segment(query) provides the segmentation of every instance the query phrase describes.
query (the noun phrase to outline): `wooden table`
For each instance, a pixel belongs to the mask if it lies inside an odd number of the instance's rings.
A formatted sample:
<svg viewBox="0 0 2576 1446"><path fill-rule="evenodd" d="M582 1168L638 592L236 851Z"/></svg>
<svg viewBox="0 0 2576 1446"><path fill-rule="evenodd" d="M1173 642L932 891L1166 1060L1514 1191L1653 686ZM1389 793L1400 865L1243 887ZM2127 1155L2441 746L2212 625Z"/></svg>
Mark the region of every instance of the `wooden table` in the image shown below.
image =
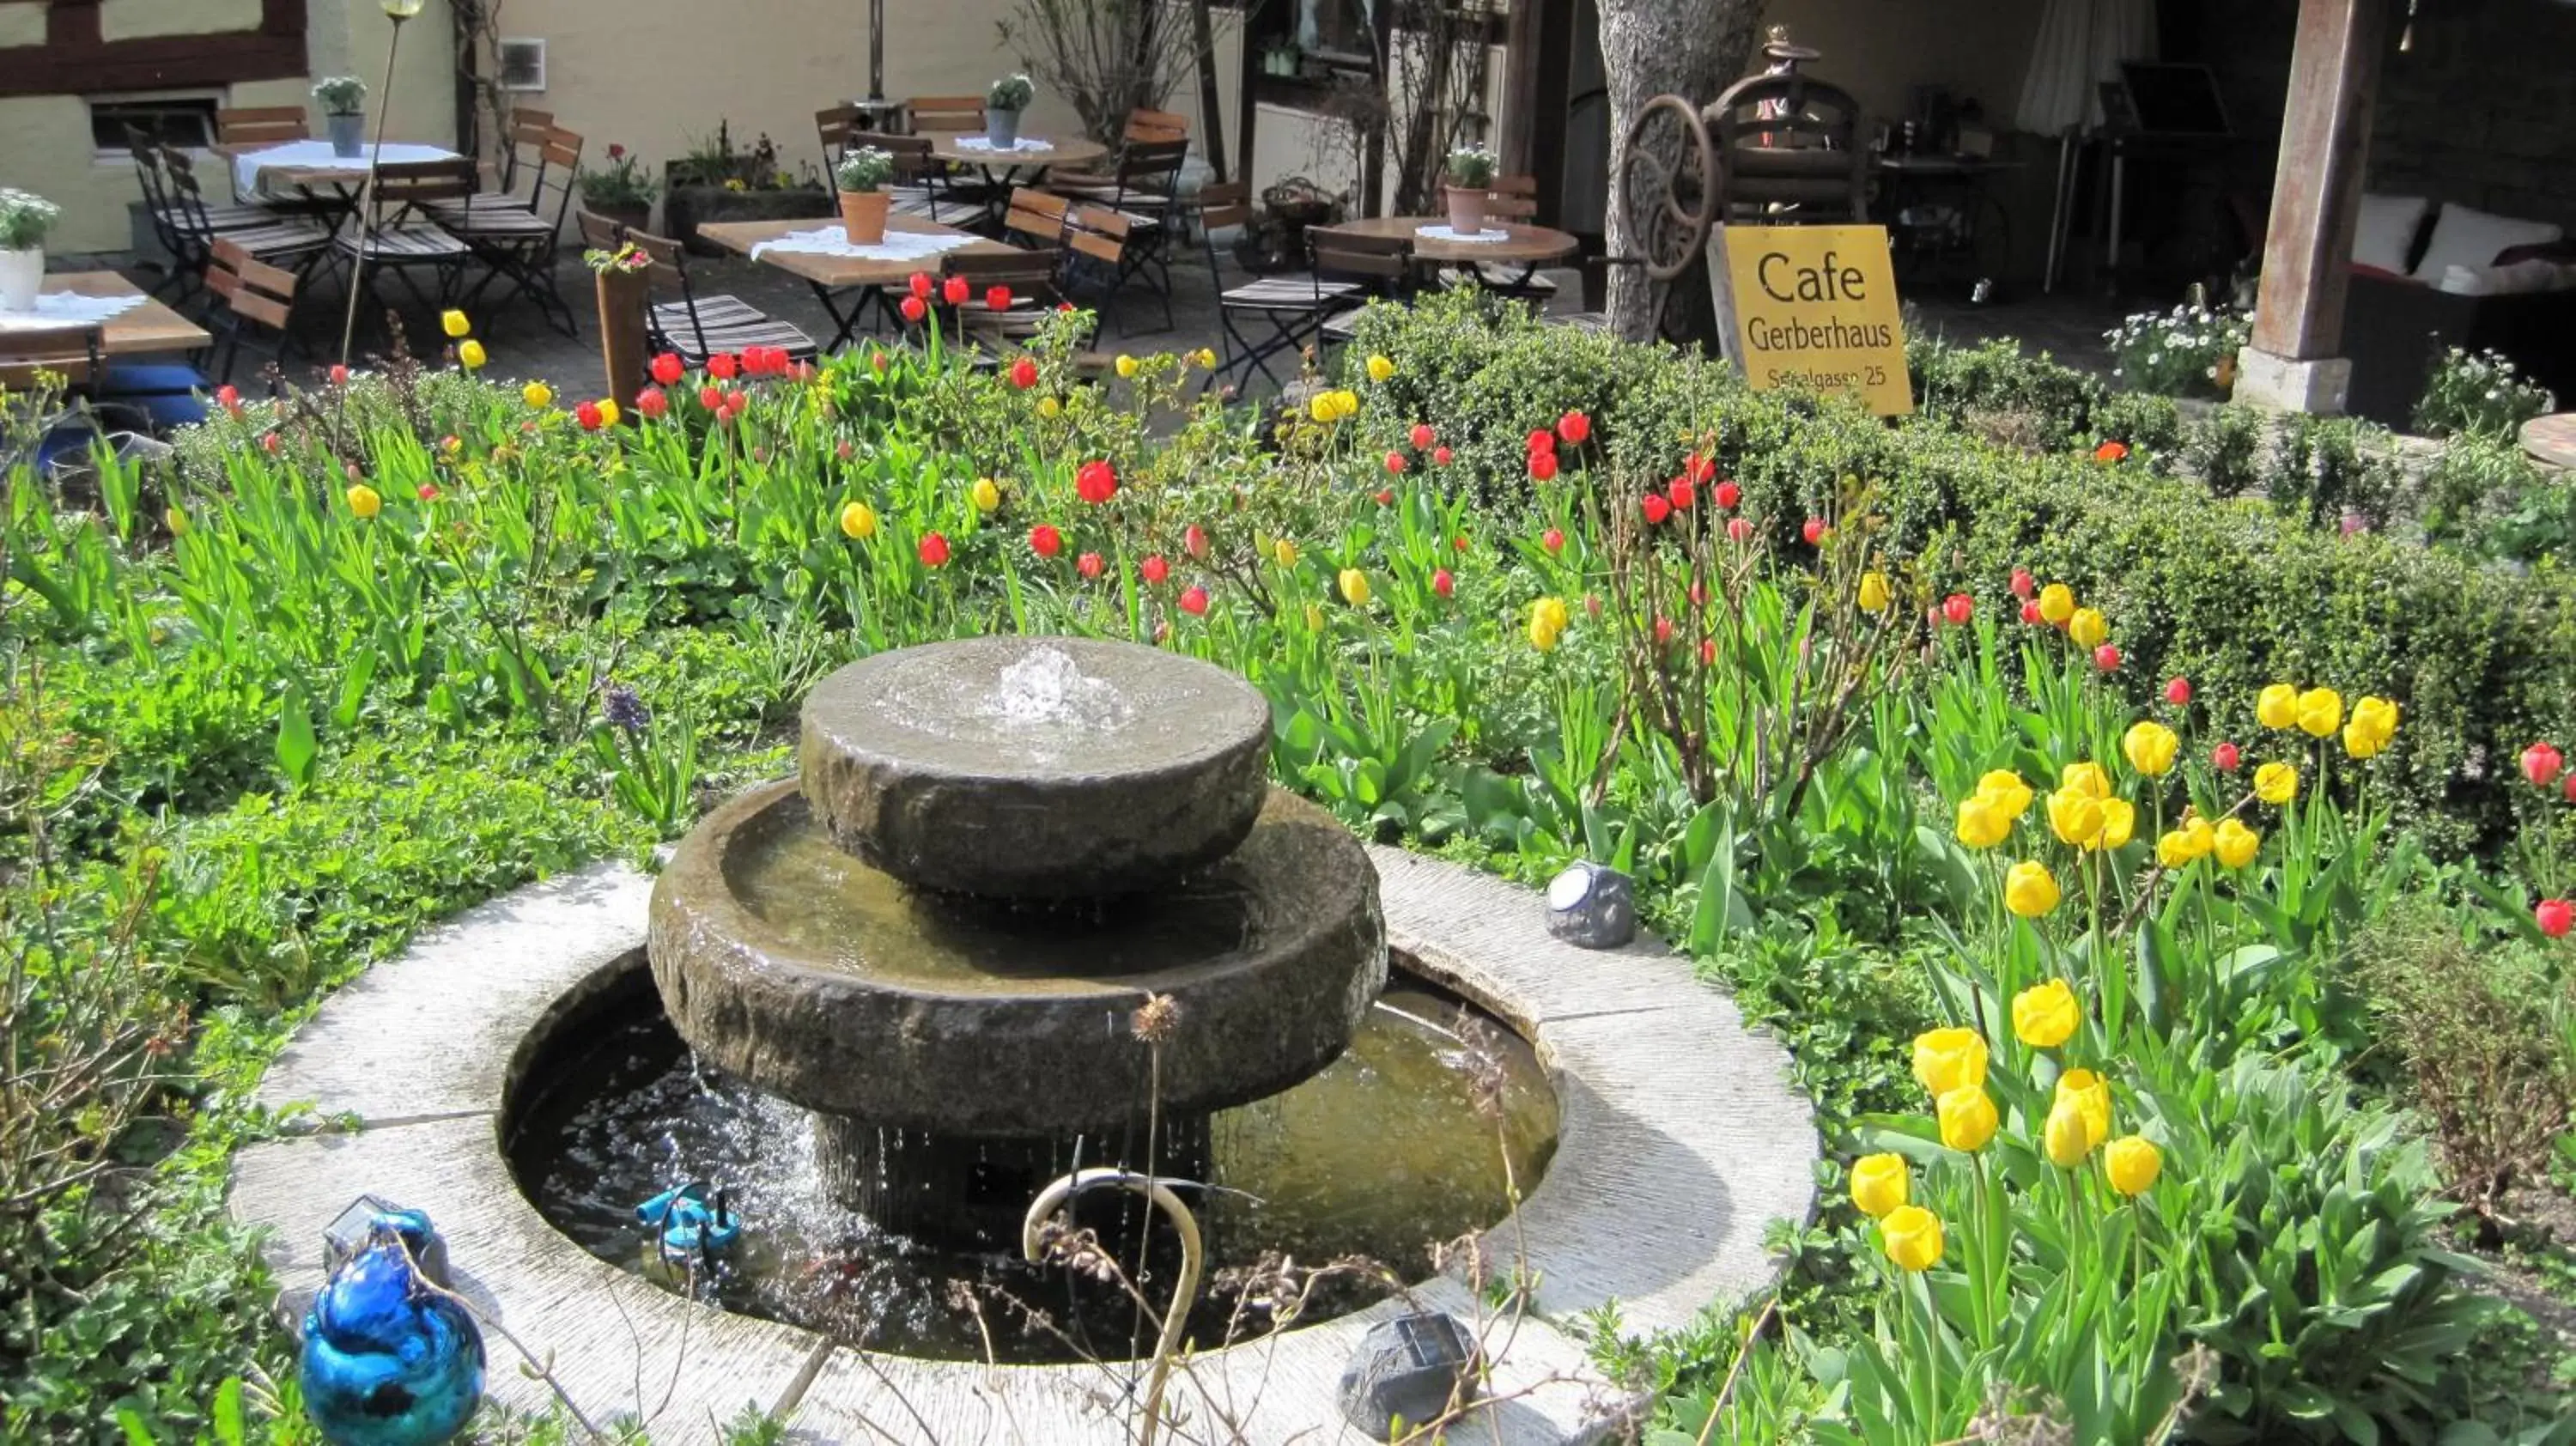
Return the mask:
<svg viewBox="0 0 2576 1446"><path fill-rule="evenodd" d="M2524 424L2519 433L2519 440L2526 453L2542 463L2564 469L2576 470L2576 412L2564 412L2536 418Z"/></svg>
<svg viewBox="0 0 2576 1446"><path fill-rule="evenodd" d="M935 160L974 168L982 174L986 189L984 231L999 235L1006 214L1009 190L1054 166L1082 166L1110 155L1110 148L1087 138L1024 133L1019 140L1047 142L1051 148L1041 152L1001 152L965 148L960 142L984 139L975 132L928 132L929 154Z"/></svg>
<svg viewBox="0 0 2576 1446"><path fill-rule="evenodd" d="M903 285L914 272L938 272L940 255L900 260L842 256L810 252L770 251L757 259L806 281L838 329L825 351L835 351L848 344L871 302L882 296L886 287ZM839 217L714 223L699 225L696 234L730 251L749 256L758 245L793 233L840 225ZM912 216L890 214L885 221L888 232L971 237L971 232ZM1018 249L976 236L956 252L1007 253ZM838 296L850 290L858 293L844 312Z"/></svg>
<svg viewBox="0 0 2576 1446"><path fill-rule="evenodd" d="M1576 236L1551 228L1487 217L1485 230L1505 230L1507 238L1487 243L1439 239L1418 234L1423 227L1446 227L1449 219L1444 215L1387 217L1349 221L1312 229L1353 236L1409 240L1418 261L1444 263L1518 263L1529 269L1573 254L1580 247Z"/></svg>
<svg viewBox="0 0 2576 1446"><path fill-rule="evenodd" d="M360 157L319 159L260 167L257 176L260 191L271 192L281 187L314 194L325 188L337 192L354 205L354 189L363 185L371 173L375 149L371 143ZM290 147L327 147L327 141L269 142L242 144L216 144L208 149L226 161L229 175L238 183L238 162L258 153ZM387 141L386 150L396 152L387 163L433 159L461 159L458 154L442 147Z"/></svg>
<svg viewBox="0 0 2576 1446"><path fill-rule="evenodd" d="M140 355L182 353L200 350L212 344L211 334L164 303L147 295L142 303L98 324L101 335L100 350L105 355ZM41 288L43 292L95 297L144 295L140 288L115 272L49 273ZM0 343L5 343L8 331L0 328Z"/></svg>

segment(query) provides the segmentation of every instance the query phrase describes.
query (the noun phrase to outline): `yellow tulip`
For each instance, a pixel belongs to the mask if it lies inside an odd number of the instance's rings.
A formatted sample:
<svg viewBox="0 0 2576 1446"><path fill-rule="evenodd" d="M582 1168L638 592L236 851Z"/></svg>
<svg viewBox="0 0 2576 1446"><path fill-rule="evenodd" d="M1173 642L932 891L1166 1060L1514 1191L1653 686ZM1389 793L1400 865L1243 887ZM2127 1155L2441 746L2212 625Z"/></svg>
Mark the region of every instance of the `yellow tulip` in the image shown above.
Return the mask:
<svg viewBox="0 0 2576 1446"><path fill-rule="evenodd" d="M1192 359L1203 369L1214 369L1217 365L1218 360L1217 355L1213 349L1203 347L1193 354Z"/></svg>
<svg viewBox="0 0 2576 1446"><path fill-rule="evenodd" d="M2295 765L2279 762L2265 763L2257 769L2254 780L2254 787L2257 797L2268 804L2285 805L2294 800L2298 792L2299 778Z"/></svg>
<svg viewBox="0 0 2576 1446"><path fill-rule="evenodd" d="M2257 720L2268 729L2285 730L2296 727L2299 691L2293 684L2276 683L2262 688L2257 701Z"/></svg>
<svg viewBox="0 0 2576 1446"><path fill-rule="evenodd" d="M2132 839L2135 827L2136 813L2134 805L2124 799L2112 798L2100 801L2102 827L2087 847L2100 850L2115 850L2125 847Z"/></svg>
<svg viewBox="0 0 2576 1446"><path fill-rule="evenodd" d="M996 483L988 476L976 480L969 489L969 500L978 513L989 514L997 510L1003 498Z"/></svg>
<svg viewBox="0 0 2576 1446"><path fill-rule="evenodd" d="M1976 785L1978 794L1992 801L2013 819L2018 819L2027 811L2034 797L2033 789L2015 771L1999 769L1983 774Z"/></svg>
<svg viewBox="0 0 2576 1446"><path fill-rule="evenodd" d="M1534 625L1542 621L1551 631L1562 632L1570 625L1570 618L1566 605L1560 598L1548 596L1537 599L1533 604L1532 615Z"/></svg>
<svg viewBox="0 0 2576 1446"><path fill-rule="evenodd" d="M2168 869L2180 869L2197 859L2201 854L2194 849L2192 836L2185 828L2166 831L2157 841L2156 855L2159 865Z"/></svg>
<svg viewBox="0 0 2576 1446"><path fill-rule="evenodd" d="M1310 402L1308 410L1312 421L1321 424L1328 424L1336 420L1339 414L1334 393L1322 392L1315 395Z"/></svg>
<svg viewBox="0 0 2576 1446"><path fill-rule="evenodd" d="M2035 920L2053 911L2060 901L2060 890L2053 877L2044 865L2034 861L2024 861L2014 865L2008 872L2005 887L2005 902L2008 909L2017 916Z"/></svg>
<svg viewBox="0 0 2576 1446"><path fill-rule="evenodd" d="M1365 572L1356 568L1345 568L1338 573L1337 580L1339 591L1346 602L1355 607L1365 607L1371 598L1371 585Z"/></svg>
<svg viewBox="0 0 2576 1446"><path fill-rule="evenodd" d="M380 494L366 483L358 483L346 488L345 499L352 513L362 520L375 518L381 510L382 502Z"/></svg>
<svg viewBox="0 0 2576 1446"><path fill-rule="evenodd" d="M2090 1153L2090 1143L2082 1112L2073 1101L2061 1097L2053 1105L2046 1118L2042 1133L2043 1148L2051 1162L2069 1169L2080 1166Z"/></svg>
<svg viewBox="0 0 2576 1446"><path fill-rule="evenodd" d="M1372 382L1383 383L1395 374L1396 366L1390 359L1382 355L1371 355L1366 362L1366 374Z"/></svg>
<svg viewBox="0 0 2576 1446"><path fill-rule="evenodd" d="M2301 693L2296 702L2295 714L2298 727L2313 737L2322 739L2333 735L2341 727L2343 716L2343 701L2337 692L2329 688L2318 687Z"/></svg>
<svg viewBox="0 0 2576 1446"><path fill-rule="evenodd" d="M2373 696L2365 696L2355 706L2351 720L2343 731L2347 754L2357 759L2368 759L2385 750L2392 739L2398 725L2398 706L2387 700Z"/></svg>
<svg viewBox="0 0 2576 1446"><path fill-rule="evenodd" d="M1938 1216L1918 1206L1907 1205L1896 1208L1880 1221L1883 1250L1893 1263L1910 1272L1926 1271L1940 1260L1944 1250L1943 1226Z"/></svg>
<svg viewBox="0 0 2576 1446"><path fill-rule="evenodd" d="M1534 617L1529 626L1528 633L1529 639L1534 648L1543 653L1553 651L1559 642L1561 630L1547 626L1539 619Z"/></svg>
<svg viewBox="0 0 2576 1446"><path fill-rule="evenodd" d="M484 366L487 360L487 354L481 342L469 338L458 344L457 354L460 365L468 371L477 370Z"/></svg>
<svg viewBox="0 0 2576 1446"><path fill-rule="evenodd" d="M2209 821L2192 814L2185 819L2182 828L2188 839L2194 857L2206 856L2215 849L2215 833Z"/></svg>
<svg viewBox="0 0 2576 1446"><path fill-rule="evenodd" d="M2109 1142L2104 1151L2105 1174L2112 1187L2122 1195L2135 1196L2151 1188L2159 1176L2161 1168L2161 1154L2152 1142L2133 1134Z"/></svg>
<svg viewBox="0 0 2576 1446"><path fill-rule="evenodd" d="M1321 631L1325 624L1325 615L1319 605L1309 602L1302 608L1302 617L1309 631Z"/></svg>
<svg viewBox="0 0 2576 1446"><path fill-rule="evenodd" d="M1138 369L1138 364L1133 355L1122 353L1115 358L1114 367L1118 376L1124 379L1133 379Z"/></svg>
<svg viewBox="0 0 2576 1446"><path fill-rule="evenodd" d="M2011 1004L2011 1016L2016 1037L2027 1046L2038 1049L2052 1049L2061 1045L2074 1034L2081 1021L2080 1006L2069 984L2063 978L2052 978L2015 994Z"/></svg>
<svg viewBox="0 0 2576 1446"><path fill-rule="evenodd" d="M2114 793L2108 773L2098 762L2080 761L2065 765L2060 774L2060 785L2063 790L2080 792L2098 800L2110 798Z"/></svg>
<svg viewBox="0 0 2576 1446"><path fill-rule="evenodd" d="M2061 583L2052 583L2042 589L2039 599L2040 614L2044 620L2053 625L2067 625L2077 609L2070 587Z"/></svg>
<svg viewBox="0 0 2576 1446"><path fill-rule="evenodd" d="M1298 560L1298 550L1292 540L1283 537L1274 541L1272 548L1274 560L1282 567L1294 567Z"/></svg>
<svg viewBox="0 0 2576 1446"><path fill-rule="evenodd" d="M2076 610L2068 620L2067 628L2070 640L2082 647L2091 648L2106 640L2108 632L2106 618L2099 610L2088 607Z"/></svg>
<svg viewBox="0 0 2576 1446"><path fill-rule="evenodd" d="M617 424L620 414L618 405L612 398L601 398L596 404L603 426L613 426Z"/></svg>
<svg viewBox="0 0 2576 1446"><path fill-rule="evenodd" d="M174 538L184 536L189 529L190 523L187 514L175 504L165 509L164 519L166 527Z"/></svg>
<svg viewBox="0 0 2576 1446"><path fill-rule="evenodd" d="M1050 420L1057 418L1061 414L1062 406L1057 397L1047 396L1040 400L1037 407L1038 413L1042 418Z"/></svg>
<svg viewBox="0 0 2576 1446"><path fill-rule="evenodd" d="M2178 754L2179 738L2171 727L2149 720L2142 720L2129 727L2123 739L2123 751L2132 766L2142 775L2152 777L2162 776L2170 770Z"/></svg>
<svg viewBox="0 0 2576 1446"><path fill-rule="evenodd" d="M1918 1034L1912 1045L1912 1073L1934 1098L1962 1088L1981 1088L1986 1077L1989 1060L1987 1043L1976 1030L1960 1027L1941 1027Z"/></svg>
<svg viewBox="0 0 2576 1446"><path fill-rule="evenodd" d="M1883 1218L1909 1202L1910 1176L1905 1160L1894 1152L1867 1155L1854 1162L1851 1170L1850 1193L1856 1207L1871 1218Z"/></svg>
<svg viewBox="0 0 2576 1446"><path fill-rule="evenodd" d="M462 339L470 335L471 327L469 319L461 310L449 309L442 313L441 321L444 334L452 339Z"/></svg>
<svg viewBox="0 0 2576 1446"><path fill-rule="evenodd" d="M1858 587L1857 604L1862 610L1873 613L1883 612L1890 603L1890 591L1888 582L1884 575L1875 571L1863 573Z"/></svg>
<svg viewBox="0 0 2576 1446"><path fill-rule="evenodd" d="M2218 823L2213 836L2213 852L2222 866L2232 870L2242 868L2253 860L2261 847L2261 834L2233 818L2227 818Z"/></svg>
<svg viewBox="0 0 2576 1446"><path fill-rule="evenodd" d="M2086 1149L2099 1145L2107 1135L2110 1123L2111 1103L2107 1082L2090 1069L2071 1069L2060 1075L2055 1088L2055 1102L2074 1105L2086 1127Z"/></svg>
<svg viewBox="0 0 2576 1446"><path fill-rule="evenodd" d="M1959 842L1973 849L1985 849L1999 845L2009 834L2014 820L1999 801L1988 795L1977 793L1959 804L1954 832Z"/></svg>
<svg viewBox="0 0 2576 1446"><path fill-rule="evenodd" d="M1945 1146L1963 1153L1973 1153L1983 1148L1995 1134L1999 1123L1998 1113L1992 1099L1982 1087L1962 1087L1941 1094L1934 1104L1941 1141Z"/></svg>
<svg viewBox="0 0 2576 1446"><path fill-rule="evenodd" d="M541 409L549 407L553 400L553 393L547 385L538 381L532 381L523 386L521 394L524 402L532 409Z"/></svg>
<svg viewBox="0 0 2576 1446"><path fill-rule="evenodd" d="M839 526L845 535L854 540L864 540L873 536L878 528L878 517L874 509L864 502L854 500L845 504L839 515Z"/></svg>
<svg viewBox="0 0 2576 1446"><path fill-rule="evenodd" d="M2052 830L2062 841L2079 848L2093 846L2104 825L2104 802L2072 786L2051 793L2047 803L2047 814Z"/></svg>

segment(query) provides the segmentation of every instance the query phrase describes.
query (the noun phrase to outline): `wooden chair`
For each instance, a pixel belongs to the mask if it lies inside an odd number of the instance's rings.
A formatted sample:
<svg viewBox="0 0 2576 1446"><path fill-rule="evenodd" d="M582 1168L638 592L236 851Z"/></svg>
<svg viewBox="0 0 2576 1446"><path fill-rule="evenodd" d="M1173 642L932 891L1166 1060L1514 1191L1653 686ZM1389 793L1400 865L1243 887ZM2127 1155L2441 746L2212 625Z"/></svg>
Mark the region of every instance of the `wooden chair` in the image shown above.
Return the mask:
<svg viewBox="0 0 2576 1446"><path fill-rule="evenodd" d="M536 182L526 205L475 207L453 203L433 203L426 208L429 218L467 246L488 270L465 300L472 309L495 280L506 280L511 288L495 302L496 309L522 294L539 305L541 316L569 337L578 335L574 315L559 291L554 273L565 219L571 210L584 138L560 127L550 129L532 171Z"/></svg>
<svg viewBox="0 0 2576 1446"><path fill-rule="evenodd" d="M1063 289L1070 295L1095 292L1102 312L1110 312L1125 281L1137 273L1136 259L1145 244L1142 234L1150 228L1139 228L1132 216L1115 208L1097 203L1075 202L1068 210L1064 238L1066 261ZM1165 331L1171 328L1173 322L1165 292ZM1117 325L1121 336L1131 333L1122 316Z"/></svg>
<svg viewBox="0 0 2576 1446"><path fill-rule="evenodd" d="M980 133L986 129L986 104L982 96L926 96L907 99L904 108L907 130L916 134L930 132Z"/></svg>
<svg viewBox="0 0 2576 1446"><path fill-rule="evenodd" d="M292 314L300 278L293 272L269 265L228 240L216 238L205 280L216 301L211 317L220 331L210 359L219 381L230 381L246 332L261 331L274 334L270 363L281 370L293 345Z"/></svg>
<svg viewBox="0 0 2576 1446"><path fill-rule="evenodd" d="M1060 249L1069 222L1071 203L1065 198L1044 190L1017 186L1010 193L1003 223L1004 238L1013 244L1036 250Z"/></svg>
<svg viewBox="0 0 2576 1446"><path fill-rule="evenodd" d="M226 146L272 145L311 138L305 107L287 106L220 108L215 115L217 141Z"/></svg>
<svg viewBox="0 0 2576 1446"><path fill-rule="evenodd" d="M1415 265L1411 237L1385 237L1337 232L1327 228L1312 228L1307 233L1317 288L1341 283L1352 288L1320 323L1319 336L1326 342L1348 341L1364 301L1372 297L1399 298L1410 289Z"/></svg>
<svg viewBox="0 0 2576 1446"><path fill-rule="evenodd" d="M795 360L812 360L819 350L811 337L792 323L775 319L731 295L697 296L687 270L685 248L677 241L617 226L585 211L580 222L586 240L601 232L634 244L650 258L649 277L654 288L677 290L678 300L651 304L647 318L649 336L657 348L675 353L691 368L704 367L711 355L739 353L747 347L779 348Z"/></svg>
<svg viewBox="0 0 2576 1446"><path fill-rule="evenodd" d="M435 312L451 303L474 250L436 221L434 206L462 203L477 191L476 163L461 159L384 164L376 169L372 195L377 216L372 227L362 228L357 217L346 218L331 239L332 255L356 277L358 260L365 262L359 284L380 304L383 299L377 290L385 275L397 277L418 306ZM423 270L434 276L434 290L425 294L413 276Z"/></svg>
<svg viewBox="0 0 2576 1446"><path fill-rule="evenodd" d="M938 205L943 199L956 203L945 185L944 168L929 155L930 141L925 137L877 132L862 132L863 143L887 151L893 159L896 179L890 189L889 212L938 221Z"/></svg>
<svg viewBox="0 0 2576 1446"><path fill-rule="evenodd" d="M1186 138L1130 140L1122 147L1106 187L1077 188L1073 194L1105 205L1124 216L1130 240L1113 282L1113 290L1140 277L1163 303L1166 331L1172 327L1170 265L1173 242L1180 220L1179 178L1188 153Z"/></svg>
<svg viewBox="0 0 2576 1446"><path fill-rule="evenodd" d="M971 299L957 309L960 327L967 335L1004 347L1023 345L1064 297L1059 287L1066 254L1061 246L1001 252L952 251L942 256L942 275L966 280ZM1013 305L997 312L983 300L995 284L1010 288Z"/></svg>
<svg viewBox="0 0 2576 1446"><path fill-rule="evenodd" d="M1199 225L1218 305L1225 359L1209 381L1233 372L1243 384L1256 369L1277 388L1281 379L1269 369L1269 359L1284 352L1292 354L1312 338L1332 308L1361 289L1356 283L1329 282L1316 273L1255 278L1229 288L1217 233L1247 226L1254 216L1247 183L1238 181L1206 186L1197 195ZM1268 333L1257 337L1246 334L1243 323L1266 324Z"/></svg>
<svg viewBox="0 0 2576 1446"><path fill-rule="evenodd" d="M164 145L156 150L165 211L155 227L193 283L206 270L211 240L220 234L257 258L274 265L307 266L328 249L332 235L322 223L309 216L283 215L255 207L212 207L205 202L192 159L183 151Z"/></svg>
<svg viewBox="0 0 2576 1446"><path fill-rule="evenodd" d="M512 113L511 131L495 174L493 187L477 191L460 203L440 203L430 209L443 218L453 213L491 211L517 212L534 215L545 209L540 195L551 167L559 163L550 150L558 134L551 112L516 107ZM574 156L567 164L577 168L580 138L572 135ZM574 173L566 171L563 181L571 185Z"/></svg>

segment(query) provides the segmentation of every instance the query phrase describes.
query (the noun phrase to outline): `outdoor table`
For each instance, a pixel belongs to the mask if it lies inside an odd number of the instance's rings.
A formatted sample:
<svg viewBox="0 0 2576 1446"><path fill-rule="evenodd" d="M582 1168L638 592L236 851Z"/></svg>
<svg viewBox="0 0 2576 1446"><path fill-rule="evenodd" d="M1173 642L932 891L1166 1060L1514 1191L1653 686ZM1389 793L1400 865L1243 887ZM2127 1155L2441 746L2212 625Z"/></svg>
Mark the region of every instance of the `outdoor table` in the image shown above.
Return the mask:
<svg viewBox="0 0 2576 1446"><path fill-rule="evenodd" d="M2576 412L2564 412L2532 419L2521 427L2518 439L2526 453L2537 461L2563 469L2576 470Z"/></svg>
<svg viewBox="0 0 2576 1446"><path fill-rule="evenodd" d="M882 298L886 288L902 286L914 272L938 273L943 252L895 258L840 255L820 251L763 249L766 245L794 235L838 228L838 218L711 223L698 226L698 235L724 248L753 258L806 281L837 329L825 352L835 351L849 344L870 303ZM922 218L893 213L885 219L888 236L899 234L964 239L948 250L979 253L1006 253L1018 249ZM845 312L836 299L839 294L854 290L858 293Z"/></svg>
<svg viewBox="0 0 2576 1446"><path fill-rule="evenodd" d="M1021 134L1013 151L993 151L982 134L967 132L929 132L929 156L938 161L975 168L983 176L985 215L980 231L999 235L1007 209L1009 192L1014 186L1035 181L1049 166L1081 166L1110 155L1110 148L1088 138Z"/></svg>
<svg viewBox="0 0 2576 1446"><path fill-rule="evenodd" d="M96 322L101 334L100 350L105 355L122 356L193 352L212 345L210 333L113 271L48 274L41 289L44 295L107 298L141 297L139 303ZM80 318L51 316L41 311L32 313L0 313L0 345L12 329L82 324Z"/></svg>
<svg viewBox="0 0 2576 1446"><path fill-rule="evenodd" d="M372 144L355 157L337 156L328 140L305 140L262 144L217 144L210 149L232 166L236 194L244 198L261 193L277 195L290 190L318 200L335 198L343 210L355 209L358 194L380 158ZM457 160L460 153L439 146L388 142L382 146L381 162L396 164Z"/></svg>
<svg viewBox="0 0 2576 1446"><path fill-rule="evenodd" d="M1483 232L1503 232L1499 239L1478 241L1453 238L1445 216L1400 216L1348 221L1313 229L1346 235L1410 240L1417 263L1481 266L1501 264L1518 266L1520 274L1498 285L1518 286L1545 264L1575 254L1580 244L1576 236L1552 228L1488 217Z"/></svg>

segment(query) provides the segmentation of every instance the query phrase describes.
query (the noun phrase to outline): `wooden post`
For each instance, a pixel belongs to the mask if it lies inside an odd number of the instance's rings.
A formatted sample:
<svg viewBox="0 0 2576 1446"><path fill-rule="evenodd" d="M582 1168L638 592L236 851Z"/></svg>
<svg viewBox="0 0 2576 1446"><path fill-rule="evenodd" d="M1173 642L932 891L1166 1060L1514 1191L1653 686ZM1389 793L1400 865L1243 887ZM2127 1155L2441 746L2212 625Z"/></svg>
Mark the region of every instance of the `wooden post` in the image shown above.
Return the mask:
<svg viewBox="0 0 2576 1446"><path fill-rule="evenodd" d="M649 271L608 269L596 272L596 288L607 396L617 402L623 414L630 414L647 376L646 318L650 284Z"/></svg>
<svg viewBox="0 0 2576 1446"><path fill-rule="evenodd" d="M2302 411L2340 411L2349 376L2349 363L2337 358L2347 290L2347 271L2362 185L2384 31L2386 0L2300 0L2276 178L2264 249L2259 300L2249 346L2240 358L2238 395L2245 400Z"/></svg>
<svg viewBox="0 0 2576 1446"><path fill-rule="evenodd" d="M1209 0L1192 0L1191 8L1194 31L1195 65L1200 81L1200 109L1205 130L1204 151L1218 184L1228 181L1228 158L1225 151L1220 95L1215 69L1216 54Z"/></svg>

